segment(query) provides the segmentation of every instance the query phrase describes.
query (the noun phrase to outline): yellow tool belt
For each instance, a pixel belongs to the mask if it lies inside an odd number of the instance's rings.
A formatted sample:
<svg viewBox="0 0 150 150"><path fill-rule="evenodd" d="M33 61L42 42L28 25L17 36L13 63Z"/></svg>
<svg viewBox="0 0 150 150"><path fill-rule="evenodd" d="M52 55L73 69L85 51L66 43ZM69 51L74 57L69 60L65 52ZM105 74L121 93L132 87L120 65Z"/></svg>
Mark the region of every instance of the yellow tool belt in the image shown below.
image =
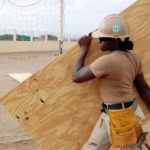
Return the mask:
<svg viewBox="0 0 150 150"><path fill-rule="evenodd" d="M109 110L110 124L110 131L112 146L115 147L124 147L134 145L137 143L138 139L141 135L143 132L140 122L135 113L132 107L128 107L130 108L115 110Z"/></svg>

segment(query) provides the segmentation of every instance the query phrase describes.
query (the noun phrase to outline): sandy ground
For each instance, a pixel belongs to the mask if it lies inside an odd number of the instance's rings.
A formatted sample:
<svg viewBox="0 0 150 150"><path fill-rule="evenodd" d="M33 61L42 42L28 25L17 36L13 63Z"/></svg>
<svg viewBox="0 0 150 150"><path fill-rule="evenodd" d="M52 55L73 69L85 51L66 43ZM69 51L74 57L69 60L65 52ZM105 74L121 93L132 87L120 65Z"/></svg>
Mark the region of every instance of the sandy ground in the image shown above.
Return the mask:
<svg viewBox="0 0 150 150"><path fill-rule="evenodd" d="M0 98L4 95L9 91L14 88L18 85L24 80L34 73L39 69L43 67L55 58L58 54L58 52L28 52L26 53L14 53L0 54ZM39 146L37 146L30 136L26 133L10 115L3 107L4 106L0 106L0 150L40 150Z"/></svg>

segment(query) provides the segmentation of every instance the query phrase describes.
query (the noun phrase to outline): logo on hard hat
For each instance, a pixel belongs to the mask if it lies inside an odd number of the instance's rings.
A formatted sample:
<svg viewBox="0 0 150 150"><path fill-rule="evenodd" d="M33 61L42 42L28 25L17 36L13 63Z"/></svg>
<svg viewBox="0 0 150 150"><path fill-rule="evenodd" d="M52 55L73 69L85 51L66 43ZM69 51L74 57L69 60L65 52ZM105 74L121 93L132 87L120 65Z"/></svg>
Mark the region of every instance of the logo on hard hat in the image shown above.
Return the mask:
<svg viewBox="0 0 150 150"><path fill-rule="evenodd" d="M117 32L116 33L120 32L121 28L120 25L114 25L112 28L113 32Z"/></svg>

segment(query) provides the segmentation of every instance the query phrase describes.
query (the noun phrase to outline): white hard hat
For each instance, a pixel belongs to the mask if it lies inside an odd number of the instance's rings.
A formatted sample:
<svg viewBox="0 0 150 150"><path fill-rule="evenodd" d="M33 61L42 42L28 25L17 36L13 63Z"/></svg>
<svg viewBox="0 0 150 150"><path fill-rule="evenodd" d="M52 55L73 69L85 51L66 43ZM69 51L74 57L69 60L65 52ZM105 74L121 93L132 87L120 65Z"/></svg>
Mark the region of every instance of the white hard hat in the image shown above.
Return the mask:
<svg viewBox="0 0 150 150"><path fill-rule="evenodd" d="M113 14L113 15L106 16L102 21L97 31L93 32L92 35L93 37L98 38L103 37L118 38L123 38L130 37L128 24L124 18L124 17L121 16L117 14Z"/></svg>

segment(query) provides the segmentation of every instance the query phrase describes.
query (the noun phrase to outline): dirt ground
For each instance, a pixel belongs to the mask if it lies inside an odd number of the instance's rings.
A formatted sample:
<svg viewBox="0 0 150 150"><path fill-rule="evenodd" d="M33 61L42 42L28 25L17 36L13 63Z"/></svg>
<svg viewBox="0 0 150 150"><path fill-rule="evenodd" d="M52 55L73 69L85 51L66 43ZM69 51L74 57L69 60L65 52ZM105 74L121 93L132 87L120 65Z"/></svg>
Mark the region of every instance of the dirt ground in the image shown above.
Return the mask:
<svg viewBox="0 0 150 150"><path fill-rule="evenodd" d="M4 95L9 91L14 88L18 85L24 80L34 73L39 69L43 67L55 58L58 54L58 52L27 52L25 53L10 53L0 54L0 98ZM0 150L40 150L39 146L37 146L30 136L26 133L10 115L3 107L4 106L0 106Z"/></svg>

